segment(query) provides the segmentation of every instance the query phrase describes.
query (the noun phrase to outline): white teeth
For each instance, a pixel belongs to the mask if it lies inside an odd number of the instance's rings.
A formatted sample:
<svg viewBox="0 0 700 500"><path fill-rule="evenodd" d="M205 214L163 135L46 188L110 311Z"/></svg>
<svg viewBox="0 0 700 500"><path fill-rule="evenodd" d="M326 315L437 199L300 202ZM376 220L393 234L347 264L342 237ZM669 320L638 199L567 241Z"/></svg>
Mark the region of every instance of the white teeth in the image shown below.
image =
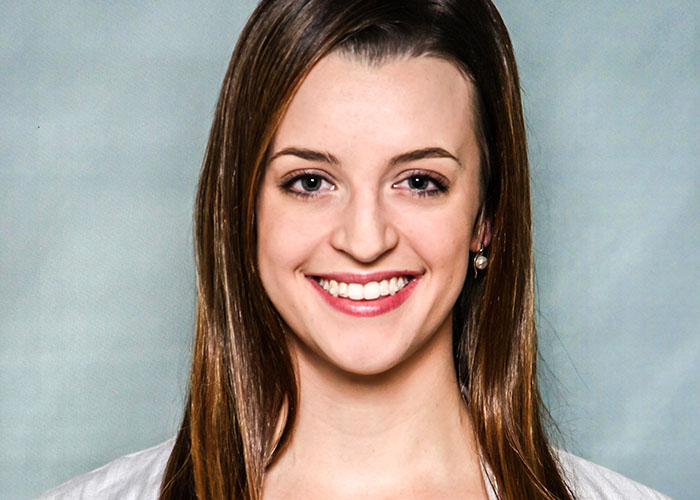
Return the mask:
<svg viewBox="0 0 700 500"><path fill-rule="evenodd" d="M398 292L399 288L398 289L397 279L396 277L392 277L389 282L389 290L391 295L393 295Z"/></svg>
<svg viewBox="0 0 700 500"><path fill-rule="evenodd" d="M380 287L378 282L374 281L364 284L364 300L372 300L378 298L380 295Z"/></svg>
<svg viewBox="0 0 700 500"><path fill-rule="evenodd" d="M382 297L395 294L409 283L410 279L403 276L397 276L388 280L374 281L364 284L339 282L332 279L318 278L319 286L333 296L347 298L358 301L365 300L374 300L382 296Z"/></svg>
<svg viewBox="0 0 700 500"><path fill-rule="evenodd" d="M364 289L363 285L354 283L350 283L348 286L348 298L355 300L364 300Z"/></svg>

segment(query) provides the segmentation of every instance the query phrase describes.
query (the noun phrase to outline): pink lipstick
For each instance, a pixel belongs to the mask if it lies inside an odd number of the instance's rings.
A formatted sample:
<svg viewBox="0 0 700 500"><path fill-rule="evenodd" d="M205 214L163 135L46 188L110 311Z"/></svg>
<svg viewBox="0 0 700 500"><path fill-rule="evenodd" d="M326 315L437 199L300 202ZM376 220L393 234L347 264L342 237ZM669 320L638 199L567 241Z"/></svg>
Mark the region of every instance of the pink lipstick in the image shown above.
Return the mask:
<svg viewBox="0 0 700 500"><path fill-rule="evenodd" d="M311 284L324 301L338 311L350 315L360 317L371 317L383 314L400 307L410 296L415 289L422 276L422 273L405 271L389 271L364 274L342 273L329 273L319 274L307 277ZM333 280L355 286L400 277L407 281L398 291L388 295L384 295L368 300L357 300L329 293L321 284L321 280Z"/></svg>

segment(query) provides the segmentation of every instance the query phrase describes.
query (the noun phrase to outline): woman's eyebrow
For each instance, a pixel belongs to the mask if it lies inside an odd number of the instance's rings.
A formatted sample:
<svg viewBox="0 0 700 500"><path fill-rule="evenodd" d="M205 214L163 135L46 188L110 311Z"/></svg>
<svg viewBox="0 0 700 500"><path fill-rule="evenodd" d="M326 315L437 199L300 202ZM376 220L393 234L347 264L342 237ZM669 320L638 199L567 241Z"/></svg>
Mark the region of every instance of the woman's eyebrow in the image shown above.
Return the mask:
<svg viewBox="0 0 700 500"><path fill-rule="evenodd" d="M458 158L444 149L439 147L427 147L395 155L389 162L390 166L406 163L423 159L434 158L446 158L454 160L462 168L462 164ZM294 156L309 161L320 162L340 166L340 161L330 153L303 148L290 147L281 150L273 155L270 159L270 162L279 157L287 155Z"/></svg>
<svg viewBox="0 0 700 500"><path fill-rule="evenodd" d="M400 154L392 158L389 163L392 166L403 163L430 158L446 158L454 160L462 168L462 164L458 158L444 149L439 147L428 147Z"/></svg>
<svg viewBox="0 0 700 500"><path fill-rule="evenodd" d="M321 162L339 166L340 162L331 154L327 152L322 152L303 148L289 147L291 148L286 148L276 153L270 158L270 162L281 156L288 155L295 156L308 161Z"/></svg>

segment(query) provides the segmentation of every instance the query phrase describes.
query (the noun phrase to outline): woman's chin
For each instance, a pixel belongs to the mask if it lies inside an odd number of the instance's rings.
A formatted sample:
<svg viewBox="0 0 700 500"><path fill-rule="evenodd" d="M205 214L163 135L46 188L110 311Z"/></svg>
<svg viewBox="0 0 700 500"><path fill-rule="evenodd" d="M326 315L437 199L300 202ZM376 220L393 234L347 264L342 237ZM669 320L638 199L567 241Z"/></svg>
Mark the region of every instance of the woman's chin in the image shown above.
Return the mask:
<svg viewBox="0 0 700 500"><path fill-rule="evenodd" d="M415 353L416 349L414 343L404 341L393 345L389 342L341 342L322 345L303 345L298 351L297 356L303 372L305 364L312 369L334 377L344 377L349 380L374 379L394 372L409 358Z"/></svg>
<svg viewBox="0 0 700 500"><path fill-rule="evenodd" d="M330 360L335 368L339 373L352 379L375 378L388 374L401 364L402 359L395 357L389 358L385 356L380 358L376 357L360 356L349 359L345 355L343 359Z"/></svg>
<svg viewBox="0 0 700 500"><path fill-rule="evenodd" d="M369 321L360 327L354 322L348 325L330 324L323 324L319 321L308 325L294 325L297 333L292 335L289 346L297 360L301 376L307 369L317 372L322 376L358 378L363 377L375 379L383 375L399 374L408 375L405 371L423 364L421 360L429 362L433 358L440 358L438 363L448 362L452 363L452 337L451 314L440 323L434 318L417 315L404 314L391 321L381 321L377 318ZM319 332L331 332L323 336Z"/></svg>

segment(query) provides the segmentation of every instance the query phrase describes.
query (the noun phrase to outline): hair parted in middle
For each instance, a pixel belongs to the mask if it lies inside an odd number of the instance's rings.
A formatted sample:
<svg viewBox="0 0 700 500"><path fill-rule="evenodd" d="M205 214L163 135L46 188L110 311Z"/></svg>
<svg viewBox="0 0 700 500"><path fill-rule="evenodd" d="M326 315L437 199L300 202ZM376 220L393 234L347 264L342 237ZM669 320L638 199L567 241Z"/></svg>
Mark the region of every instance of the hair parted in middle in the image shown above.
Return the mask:
<svg viewBox="0 0 700 500"><path fill-rule="evenodd" d="M431 56L453 62L475 89L473 112L481 156L482 209L479 219L489 222L492 238L487 250L490 266L476 278L468 273L453 312L453 350L457 380L474 426L480 454L500 498L572 499L549 446L543 422L543 408L537 387L530 194L526 140L516 65L508 32L495 6L488 0L263 0L252 14L239 39L223 83L202 168L196 203L195 228L198 298L192 371L185 415L161 485L161 499L261 499L264 471L288 441L295 419L298 387L287 339L291 333L263 289L257 266L256 205L269 147L280 122L294 94L316 63L331 52L340 52L371 66L397 58Z"/></svg>

